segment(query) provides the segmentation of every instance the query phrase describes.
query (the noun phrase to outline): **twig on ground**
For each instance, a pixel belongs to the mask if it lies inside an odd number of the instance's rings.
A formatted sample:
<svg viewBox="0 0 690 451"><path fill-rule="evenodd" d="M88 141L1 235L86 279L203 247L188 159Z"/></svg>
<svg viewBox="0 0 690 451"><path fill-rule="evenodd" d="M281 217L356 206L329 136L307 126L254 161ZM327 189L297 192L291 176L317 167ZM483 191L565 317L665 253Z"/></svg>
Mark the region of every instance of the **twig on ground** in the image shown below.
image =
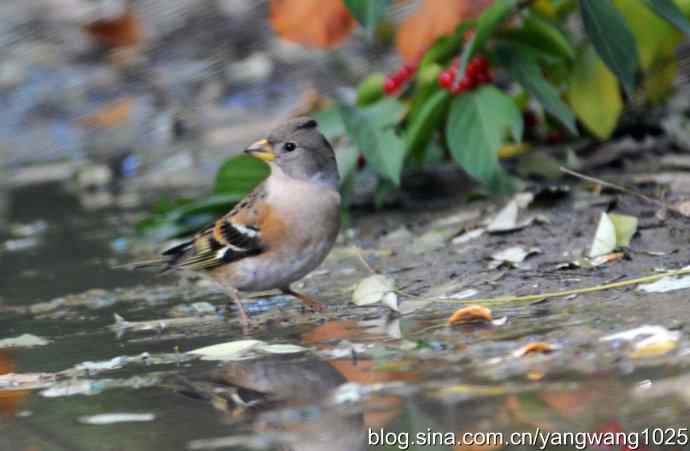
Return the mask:
<svg viewBox="0 0 690 451"><path fill-rule="evenodd" d="M580 173L561 166L560 171L578 178L623 192L637 197L645 201L675 212L679 212L675 207L660 200L645 195L639 192L614 183Z"/></svg>

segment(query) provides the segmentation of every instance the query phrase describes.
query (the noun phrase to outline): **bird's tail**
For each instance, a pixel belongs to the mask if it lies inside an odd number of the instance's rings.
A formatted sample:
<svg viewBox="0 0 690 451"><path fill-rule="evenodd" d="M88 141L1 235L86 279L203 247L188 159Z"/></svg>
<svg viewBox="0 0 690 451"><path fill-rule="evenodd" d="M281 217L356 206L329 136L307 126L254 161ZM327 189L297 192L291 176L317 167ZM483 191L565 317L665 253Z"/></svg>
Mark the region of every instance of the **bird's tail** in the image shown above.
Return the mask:
<svg viewBox="0 0 690 451"><path fill-rule="evenodd" d="M169 269L169 259L165 258L158 258L154 259L141 261L131 262L119 265L113 266L112 269L141 270L139 269L158 270L159 272L163 272Z"/></svg>
<svg viewBox="0 0 690 451"><path fill-rule="evenodd" d="M161 256L153 259L127 263L113 267L113 269L118 269L137 270L142 269L157 270L161 273L165 273L175 267L177 263L185 254L189 250L193 243L193 240L185 240L168 248L162 252Z"/></svg>

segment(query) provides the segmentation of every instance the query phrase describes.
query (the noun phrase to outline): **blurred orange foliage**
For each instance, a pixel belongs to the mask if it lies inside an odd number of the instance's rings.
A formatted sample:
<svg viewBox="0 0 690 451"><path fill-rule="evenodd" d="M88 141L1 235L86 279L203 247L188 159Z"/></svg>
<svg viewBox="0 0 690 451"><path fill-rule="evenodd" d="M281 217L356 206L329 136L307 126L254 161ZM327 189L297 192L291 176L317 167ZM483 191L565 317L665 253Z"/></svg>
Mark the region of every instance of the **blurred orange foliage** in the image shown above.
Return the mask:
<svg viewBox="0 0 690 451"><path fill-rule="evenodd" d="M476 17L494 1L490 0L423 0L421 5L401 23L397 36L397 47L400 54L406 64L416 64L424 53L434 42L440 36L452 33L461 21Z"/></svg>
<svg viewBox="0 0 690 451"><path fill-rule="evenodd" d="M269 20L275 32L284 39L301 44L305 46L327 49L336 47L340 44L349 36L357 24L341 0L271 0Z"/></svg>
<svg viewBox="0 0 690 451"><path fill-rule="evenodd" d="M307 46L325 49L334 48L343 42L354 30L357 23L341 0L271 0L269 20L275 32L284 39ZM439 36L452 33L459 23L466 19L477 17L494 0L421 0L421 4L401 23L397 36L397 48L406 64L415 64ZM404 2L410 0L398 0Z"/></svg>
<svg viewBox="0 0 690 451"><path fill-rule="evenodd" d="M131 106L131 100L125 97L107 104L97 111L79 119L79 124L86 127L112 127L117 126L126 121L129 117Z"/></svg>
<svg viewBox="0 0 690 451"><path fill-rule="evenodd" d="M99 20L93 22L82 27L83 31L87 33L93 40L106 47L112 48L131 47L138 45L143 40L143 31L139 20L130 6L123 15L117 17Z"/></svg>

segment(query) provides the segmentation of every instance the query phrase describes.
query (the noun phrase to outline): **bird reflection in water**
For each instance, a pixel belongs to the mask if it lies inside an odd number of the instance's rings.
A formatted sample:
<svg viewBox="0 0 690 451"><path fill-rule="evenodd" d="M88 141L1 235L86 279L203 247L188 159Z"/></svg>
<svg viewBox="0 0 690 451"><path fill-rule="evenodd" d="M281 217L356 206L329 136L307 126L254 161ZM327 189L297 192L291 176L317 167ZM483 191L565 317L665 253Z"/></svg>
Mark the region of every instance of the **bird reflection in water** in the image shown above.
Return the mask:
<svg viewBox="0 0 690 451"><path fill-rule="evenodd" d="M361 412L327 402L331 393L347 381L334 367L313 356L275 355L268 357L227 363L211 372L203 381L187 381L185 392L209 400L219 410L225 413L231 424L250 424L255 433L277 437L281 451L320 451L324 449L331 451L355 451L367 449L365 442L364 420Z"/></svg>

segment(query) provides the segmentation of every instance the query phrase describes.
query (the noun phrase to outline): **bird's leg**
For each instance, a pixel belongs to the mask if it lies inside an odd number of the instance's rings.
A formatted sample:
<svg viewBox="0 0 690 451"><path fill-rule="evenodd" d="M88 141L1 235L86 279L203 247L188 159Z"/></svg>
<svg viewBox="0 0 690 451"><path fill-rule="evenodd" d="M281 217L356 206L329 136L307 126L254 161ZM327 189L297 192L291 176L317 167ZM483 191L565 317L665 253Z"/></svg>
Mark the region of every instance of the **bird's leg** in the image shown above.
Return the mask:
<svg viewBox="0 0 690 451"><path fill-rule="evenodd" d="M299 300L305 305L314 311L320 312L326 309L325 305L304 294L294 291L289 287L280 289L285 294L291 295Z"/></svg>
<svg viewBox="0 0 690 451"><path fill-rule="evenodd" d="M242 304L241 300L239 296L238 290L233 287L228 285L224 285L225 291L233 301L237 307L240 315L240 322L244 329L250 324L250 319ZM228 303L227 307L231 306Z"/></svg>

